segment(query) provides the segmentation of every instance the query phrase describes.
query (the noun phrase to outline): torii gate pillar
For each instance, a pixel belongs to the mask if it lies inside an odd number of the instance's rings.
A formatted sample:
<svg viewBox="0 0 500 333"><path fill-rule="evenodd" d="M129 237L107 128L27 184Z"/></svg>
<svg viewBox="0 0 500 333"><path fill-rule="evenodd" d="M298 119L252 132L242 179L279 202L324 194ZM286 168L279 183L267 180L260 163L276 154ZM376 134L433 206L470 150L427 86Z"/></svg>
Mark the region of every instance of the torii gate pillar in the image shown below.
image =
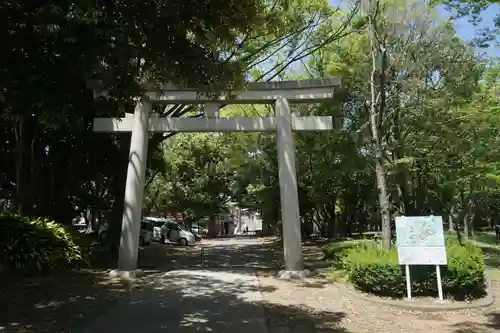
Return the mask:
<svg viewBox="0 0 500 333"><path fill-rule="evenodd" d="M134 272L137 267L138 252L142 212L147 161L149 130L149 118L152 107L151 102L145 99L143 99L137 102L134 112L131 136L128 167L127 170L123 212L118 264L118 270L121 272Z"/></svg>
<svg viewBox="0 0 500 333"><path fill-rule="evenodd" d="M287 272L302 272L304 268L301 244L301 230L297 182L296 178L295 151L292 128L292 122L290 106L287 100L283 98L278 98L275 106L276 124L276 136L278 160L282 225L285 266Z"/></svg>

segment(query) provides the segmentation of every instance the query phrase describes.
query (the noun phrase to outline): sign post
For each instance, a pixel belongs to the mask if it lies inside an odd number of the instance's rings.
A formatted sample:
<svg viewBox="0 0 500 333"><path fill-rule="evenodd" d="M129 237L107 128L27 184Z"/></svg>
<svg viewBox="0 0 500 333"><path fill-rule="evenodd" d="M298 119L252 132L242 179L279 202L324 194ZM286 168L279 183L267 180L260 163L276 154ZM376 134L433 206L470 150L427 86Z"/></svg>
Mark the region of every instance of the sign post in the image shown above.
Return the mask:
<svg viewBox="0 0 500 333"><path fill-rule="evenodd" d="M411 288L411 281L409 265L405 265L405 273L406 279L407 295L407 299L410 300L412 299Z"/></svg>
<svg viewBox="0 0 500 333"><path fill-rule="evenodd" d="M443 301L443 296L440 265L447 265L446 251L443 227L442 217L438 216L426 216L412 217L402 216L396 218L396 230L397 242L398 260L400 265L405 265L405 269L407 293L408 300L411 300L411 290L410 265L434 265L436 269L437 284L439 300Z"/></svg>
<svg viewBox="0 0 500 333"><path fill-rule="evenodd" d="M438 296L440 301L443 301L442 281L441 280L440 266L438 265L436 265L436 272L437 280L438 292Z"/></svg>

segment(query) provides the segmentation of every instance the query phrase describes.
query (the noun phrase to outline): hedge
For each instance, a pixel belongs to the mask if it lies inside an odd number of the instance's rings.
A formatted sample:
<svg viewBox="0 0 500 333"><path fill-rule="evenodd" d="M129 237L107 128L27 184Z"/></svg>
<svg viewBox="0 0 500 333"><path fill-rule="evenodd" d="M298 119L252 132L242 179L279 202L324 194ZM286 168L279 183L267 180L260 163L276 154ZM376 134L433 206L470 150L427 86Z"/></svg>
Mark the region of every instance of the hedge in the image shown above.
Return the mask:
<svg viewBox="0 0 500 333"><path fill-rule="evenodd" d="M333 259L337 256L337 266L346 271L349 281L359 290L381 296L387 296L401 298L406 294L406 289L404 267L398 264L397 248L386 251L373 242L372 242L341 249L340 254L332 255L334 245L328 245L324 251L326 256ZM454 239L446 238L448 266L441 266L441 271L443 287L443 292L447 297L459 300L479 298L485 295L486 289L484 274L484 261L481 249L471 244L461 245ZM412 283L412 291L414 295L437 295L437 288L435 266L410 266L410 272Z"/></svg>
<svg viewBox="0 0 500 333"><path fill-rule="evenodd" d="M17 271L25 271L29 272L38 271L42 271L54 268L66 268L83 262L83 258L81 248L75 240L77 236L74 231L55 222L42 218L38 218L32 219L14 214L0 213L0 262L7 268L13 269Z"/></svg>

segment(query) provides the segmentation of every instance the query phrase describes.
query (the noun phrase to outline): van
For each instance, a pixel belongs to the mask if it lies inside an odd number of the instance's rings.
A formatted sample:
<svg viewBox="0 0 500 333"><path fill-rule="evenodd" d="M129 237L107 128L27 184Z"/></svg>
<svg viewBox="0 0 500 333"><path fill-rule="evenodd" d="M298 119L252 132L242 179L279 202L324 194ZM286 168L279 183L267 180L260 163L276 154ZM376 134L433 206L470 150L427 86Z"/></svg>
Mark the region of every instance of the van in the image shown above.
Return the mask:
<svg viewBox="0 0 500 333"><path fill-rule="evenodd" d="M175 243L183 246L193 244L196 242L195 235L183 225L175 221L170 220L162 218L146 217L142 220L149 223L153 224L153 240L158 241L163 244L168 243Z"/></svg>
<svg viewBox="0 0 500 333"><path fill-rule="evenodd" d="M149 245L151 242L153 238L153 225L144 221L141 221L141 227L140 232L139 245L142 246ZM98 232L99 239L104 242L108 236L108 230L109 226L107 222L101 226L101 227Z"/></svg>
<svg viewBox="0 0 500 333"><path fill-rule="evenodd" d="M140 234L139 244L140 246L149 245L153 239L154 227L152 223L148 223L147 221L141 221L141 225Z"/></svg>

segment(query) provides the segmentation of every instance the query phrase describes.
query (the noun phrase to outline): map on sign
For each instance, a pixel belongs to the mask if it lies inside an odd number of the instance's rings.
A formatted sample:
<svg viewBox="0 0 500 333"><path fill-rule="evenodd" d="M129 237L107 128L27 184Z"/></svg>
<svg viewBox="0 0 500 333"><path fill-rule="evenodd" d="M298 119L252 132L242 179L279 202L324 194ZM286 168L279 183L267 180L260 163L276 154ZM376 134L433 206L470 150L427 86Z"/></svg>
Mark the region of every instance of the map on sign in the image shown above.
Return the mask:
<svg viewBox="0 0 500 333"><path fill-rule="evenodd" d="M404 216L396 218L396 230L398 254L399 263L406 265L446 265L446 253L442 218L438 216L431 216L409 217Z"/></svg>
<svg viewBox="0 0 500 333"><path fill-rule="evenodd" d="M414 217L404 217L396 217L396 224L397 246L403 246L434 247L438 246L445 247L442 218L436 216Z"/></svg>

